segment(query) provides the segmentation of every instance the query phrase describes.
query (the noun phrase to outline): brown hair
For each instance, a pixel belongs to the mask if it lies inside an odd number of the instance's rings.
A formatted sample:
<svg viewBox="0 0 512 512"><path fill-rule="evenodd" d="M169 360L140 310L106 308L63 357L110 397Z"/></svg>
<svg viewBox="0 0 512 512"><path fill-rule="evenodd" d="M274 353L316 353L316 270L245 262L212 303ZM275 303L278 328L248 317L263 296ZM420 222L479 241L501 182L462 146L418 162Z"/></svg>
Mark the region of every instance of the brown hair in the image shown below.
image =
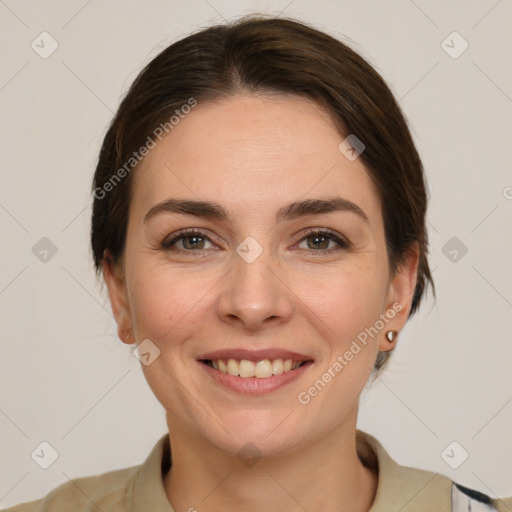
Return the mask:
<svg viewBox="0 0 512 512"><path fill-rule="evenodd" d="M108 257L115 266L123 256L131 195L132 174L126 165L137 151L146 144L156 127L169 122L170 117L193 99L199 101L220 99L241 92L266 91L305 96L316 101L330 113L342 136L353 134L366 145L361 157L380 194L390 269L395 272L411 245L418 241L420 253L417 281L409 316L414 314L428 285L434 286L427 259L427 242L426 223L427 192L422 164L402 112L384 80L362 57L342 42L300 21L290 19L252 15L224 25L213 26L192 34L170 45L159 54L142 70L129 89L112 121L102 144L92 186L94 196L91 232L91 244L96 274L100 274L104 259ZM383 367L389 353L380 351L374 368Z"/></svg>

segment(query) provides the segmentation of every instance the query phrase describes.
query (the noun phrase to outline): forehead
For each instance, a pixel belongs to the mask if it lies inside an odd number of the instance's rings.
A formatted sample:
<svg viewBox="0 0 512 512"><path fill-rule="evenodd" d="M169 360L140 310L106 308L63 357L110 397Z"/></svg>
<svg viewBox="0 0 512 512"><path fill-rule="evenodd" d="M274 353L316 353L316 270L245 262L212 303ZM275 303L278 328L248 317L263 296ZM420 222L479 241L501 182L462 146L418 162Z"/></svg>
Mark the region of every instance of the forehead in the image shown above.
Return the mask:
<svg viewBox="0 0 512 512"><path fill-rule="evenodd" d="M344 137L336 127L327 111L311 100L293 96L242 94L217 101L201 102L174 127L146 156L134 173L131 213L139 217L144 215L151 206L169 197L177 197L222 202L236 214L250 213L259 214L279 210L279 204L307 197L321 197L339 195L359 204L369 216L378 214L380 210L378 194L361 159L350 161L338 148Z"/></svg>

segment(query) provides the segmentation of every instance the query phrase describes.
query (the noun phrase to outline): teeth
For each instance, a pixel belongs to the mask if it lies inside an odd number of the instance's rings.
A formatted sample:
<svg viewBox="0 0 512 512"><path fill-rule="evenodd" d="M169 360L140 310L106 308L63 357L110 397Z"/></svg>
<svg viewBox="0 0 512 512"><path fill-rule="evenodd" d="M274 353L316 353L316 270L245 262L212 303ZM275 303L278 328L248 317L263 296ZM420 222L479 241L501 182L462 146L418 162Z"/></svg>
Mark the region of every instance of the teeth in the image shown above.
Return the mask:
<svg viewBox="0 0 512 512"><path fill-rule="evenodd" d="M239 376L243 378L249 378L253 377L260 378L266 378L286 372L299 367L303 363L298 361L294 362L290 359L285 360L281 359L277 359L271 360L267 359L256 362L245 360L236 360L231 358L226 361L220 359L211 361L213 367L223 373L227 373L234 376Z"/></svg>
<svg viewBox="0 0 512 512"><path fill-rule="evenodd" d="M282 373L283 371L283 363L282 359L277 359L273 361L272 366L272 374L274 375L278 375Z"/></svg>
<svg viewBox="0 0 512 512"><path fill-rule="evenodd" d="M251 361L245 360L241 360L239 364L238 365L238 372L240 376L245 378L250 377L254 377L255 373L255 366L253 362ZM233 374L229 368L229 363L228 366L228 371L229 371L232 376ZM230 362L232 361L236 364L236 360L230 360ZM233 367L234 369L234 364Z"/></svg>
<svg viewBox="0 0 512 512"><path fill-rule="evenodd" d="M228 360L227 369L227 373L231 374L232 375L238 375L239 370L239 366L236 360L232 359L230 359Z"/></svg>
<svg viewBox="0 0 512 512"><path fill-rule="evenodd" d="M262 378L267 378L271 376L272 374L272 365L270 361L268 360L264 360L258 362L254 365L255 369L254 373L255 377Z"/></svg>

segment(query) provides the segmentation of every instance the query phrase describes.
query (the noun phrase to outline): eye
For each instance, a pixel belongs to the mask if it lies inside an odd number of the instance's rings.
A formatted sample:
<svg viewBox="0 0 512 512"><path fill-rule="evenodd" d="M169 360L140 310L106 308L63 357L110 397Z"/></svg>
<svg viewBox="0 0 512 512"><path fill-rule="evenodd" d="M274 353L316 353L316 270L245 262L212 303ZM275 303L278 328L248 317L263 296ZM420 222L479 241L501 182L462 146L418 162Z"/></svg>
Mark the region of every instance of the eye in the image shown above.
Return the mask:
<svg viewBox="0 0 512 512"><path fill-rule="evenodd" d="M307 245L306 250L311 253L320 254L331 253L336 251L345 250L350 248L350 243L343 239L333 232L326 230L320 230L316 229L308 232L305 237L302 238L299 244L305 241ZM329 248L329 244L333 243L338 245L333 248Z"/></svg>
<svg viewBox="0 0 512 512"><path fill-rule="evenodd" d="M182 230L172 238L169 240L165 240L160 244L162 249L187 252L192 252L196 250L202 251L206 248L204 244L208 243L213 244L207 234L199 230ZM183 246L179 248L178 242ZM177 245L178 247L173 247Z"/></svg>
<svg viewBox="0 0 512 512"><path fill-rule="evenodd" d="M198 254L203 253L212 248L204 245L209 244L214 245L209 236L203 231L196 229L186 229L178 232L169 240L166 239L159 245L162 250L181 252L192 254ZM299 247L312 254L319 255L331 253L342 250L348 250L352 245L335 233L328 229L310 229L300 241L299 246L306 241L307 247ZM336 245L330 248L331 243Z"/></svg>

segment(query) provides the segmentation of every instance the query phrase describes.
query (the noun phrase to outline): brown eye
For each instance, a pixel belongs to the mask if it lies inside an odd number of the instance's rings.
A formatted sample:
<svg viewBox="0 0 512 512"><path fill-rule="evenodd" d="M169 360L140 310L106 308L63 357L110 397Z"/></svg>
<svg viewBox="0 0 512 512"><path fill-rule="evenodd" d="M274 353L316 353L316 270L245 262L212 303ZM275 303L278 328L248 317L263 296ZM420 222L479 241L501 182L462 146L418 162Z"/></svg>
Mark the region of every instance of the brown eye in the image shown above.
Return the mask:
<svg viewBox="0 0 512 512"><path fill-rule="evenodd" d="M350 248L350 244L333 233L326 231L310 231L300 242L306 241L307 245L306 251L317 253L328 253ZM333 248L328 246L332 243L336 244Z"/></svg>
<svg viewBox="0 0 512 512"><path fill-rule="evenodd" d="M326 236L316 235L311 235L306 238L306 240L308 240L308 247L312 249L328 249L329 243L332 241L330 237ZM311 241L310 245L309 241Z"/></svg>
<svg viewBox="0 0 512 512"><path fill-rule="evenodd" d="M196 249L200 249L204 248L205 238L201 236L195 235L189 235L181 238L183 242L183 246L187 249L193 250Z"/></svg>

